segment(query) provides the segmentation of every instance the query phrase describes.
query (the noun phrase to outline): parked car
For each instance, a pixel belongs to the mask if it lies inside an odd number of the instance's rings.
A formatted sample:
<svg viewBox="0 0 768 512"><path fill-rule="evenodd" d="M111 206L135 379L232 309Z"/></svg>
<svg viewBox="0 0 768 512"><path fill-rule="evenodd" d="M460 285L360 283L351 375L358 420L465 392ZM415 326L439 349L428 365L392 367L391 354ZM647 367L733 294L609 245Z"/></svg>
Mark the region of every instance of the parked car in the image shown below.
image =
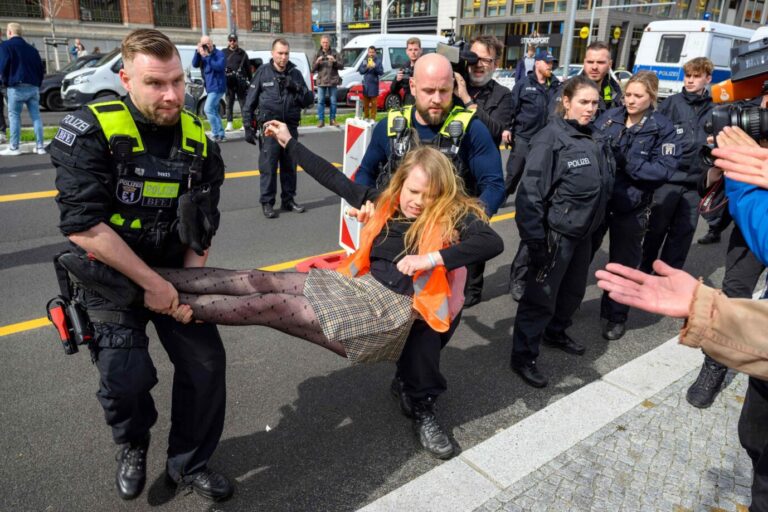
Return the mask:
<svg viewBox="0 0 768 512"><path fill-rule="evenodd" d="M633 73L624 69L620 69L613 72L614 73L614 77L619 83L623 91L624 90L629 79L632 77Z"/></svg>
<svg viewBox="0 0 768 512"><path fill-rule="evenodd" d="M54 73L46 74L40 87L40 102L43 107L50 111L58 111L67 110L64 106L61 94L61 86L64 78L69 72L92 67L100 60L101 55L93 55L89 54L72 61L59 71Z"/></svg>
<svg viewBox="0 0 768 512"><path fill-rule="evenodd" d="M401 89L397 94L391 92L391 88L398 70L394 69L383 74L379 80L379 93L377 101L377 108L380 110L389 110L394 108L398 108L403 104L404 90ZM346 97L346 103L349 105L354 105L356 97L362 99L362 84L358 84L352 86L348 91Z"/></svg>
<svg viewBox="0 0 768 512"><path fill-rule="evenodd" d="M501 69L497 69L493 72L492 79L496 80L499 84L511 90L513 89L515 82L515 72L510 70Z"/></svg>
<svg viewBox="0 0 768 512"><path fill-rule="evenodd" d="M583 65L579 64L570 64L567 79L577 75L581 73L583 69ZM554 70L553 71L553 75L557 77L561 82L565 80L563 76L564 68L561 66Z"/></svg>

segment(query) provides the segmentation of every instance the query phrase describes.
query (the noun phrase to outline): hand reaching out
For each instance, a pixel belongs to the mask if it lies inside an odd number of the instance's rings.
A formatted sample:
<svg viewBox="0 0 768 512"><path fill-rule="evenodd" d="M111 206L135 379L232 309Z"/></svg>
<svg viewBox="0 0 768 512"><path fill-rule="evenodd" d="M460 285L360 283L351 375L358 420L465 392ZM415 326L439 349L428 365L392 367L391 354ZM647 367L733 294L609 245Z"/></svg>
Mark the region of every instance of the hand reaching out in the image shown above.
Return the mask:
<svg viewBox="0 0 768 512"><path fill-rule="evenodd" d="M363 224L367 222L373 217L375 210L374 204L370 201L365 201L367 202L358 209L350 207L344 212L347 216L355 218Z"/></svg>
<svg viewBox="0 0 768 512"><path fill-rule="evenodd" d="M680 318L688 317L690 305L699 282L692 276L684 271L673 268L657 259L653 264L654 272L658 275L651 275L619 264L609 263L604 270L597 270L598 287L608 292L611 299L623 304L650 312Z"/></svg>
<svg viewBox="0 0 768 512"><path fill-rule="evenodd" d="M718 168L722 169L727 177L734 180L758 186L764 188L768 188L768 149L761 148L752 138L739 128L735 127L725 127L717 137L718 147L711 152L717 158L714 163Z"/></svg>

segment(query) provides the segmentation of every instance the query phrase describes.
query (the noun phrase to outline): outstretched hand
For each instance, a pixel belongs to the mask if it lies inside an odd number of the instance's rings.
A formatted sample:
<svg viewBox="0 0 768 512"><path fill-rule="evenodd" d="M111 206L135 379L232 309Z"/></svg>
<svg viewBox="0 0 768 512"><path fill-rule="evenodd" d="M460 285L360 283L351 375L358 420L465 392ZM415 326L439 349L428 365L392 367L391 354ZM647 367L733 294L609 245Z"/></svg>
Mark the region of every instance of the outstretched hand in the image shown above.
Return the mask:
<svg viewBox="0 0 768 512"><path fill-rule="evenodd" d="M653 264L654 272L658 275L652 275L615 263L609 263L604 270L597 270L598 287L608 292L610 298L620 303L653 313L680 318L687 318L698 282L694 277L684 271L672 268L660 260L656 260Z"/></svg>
<svg viewBox="0 0 768 512"><path fill-rule="evenodd" d="M725 127L717 136L718 147L711 152L716 158L714 165L723 170L728 178L768 189L768 149L762 148L747 134L738 127Z"/></svg>
<svg viewBox="0 0 768 512"><path fill-rule="evenodd" d="M263 132L264 136L275 138L282 147L286 146L292 137L286 124L282 122L274 120L266 121L263 125Z"/></svg>
<svg viewBox="0 0 768 512"><path fill-rule="evenodd" d="M374 204L370 201L365 201L367 202L358 209L351 207L346 210L345 214L350 217L355 218L361 223L365 224L367 222L373 217L375 210Z"/></svg>

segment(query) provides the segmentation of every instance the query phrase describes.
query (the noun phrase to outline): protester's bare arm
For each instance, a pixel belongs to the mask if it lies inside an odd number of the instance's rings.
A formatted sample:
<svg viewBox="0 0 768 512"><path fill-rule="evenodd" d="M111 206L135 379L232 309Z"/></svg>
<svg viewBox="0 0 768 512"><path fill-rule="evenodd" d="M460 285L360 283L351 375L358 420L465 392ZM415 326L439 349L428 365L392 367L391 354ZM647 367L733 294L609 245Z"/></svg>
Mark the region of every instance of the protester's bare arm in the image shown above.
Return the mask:
<svg viewBox="0 0 768 512"><path fill-rule="evenodd" d="M282 147L286 147L292 136L286 124L282 122L274 120L266 121L263 126L264 130L264 135L266 136L275 138Z"/></svg>
<svg viewBox="0 0 768 512"><path fill-rule="evenodd" d="M611 299L623 304L653 313L680 318L688 317L690 304L693 299L698 282L694 277L684 271L673 268L657 259L652 266L657 275L651 275L619 264L609 263L604 270L597 270L598 287L608 292Z"/></svg>

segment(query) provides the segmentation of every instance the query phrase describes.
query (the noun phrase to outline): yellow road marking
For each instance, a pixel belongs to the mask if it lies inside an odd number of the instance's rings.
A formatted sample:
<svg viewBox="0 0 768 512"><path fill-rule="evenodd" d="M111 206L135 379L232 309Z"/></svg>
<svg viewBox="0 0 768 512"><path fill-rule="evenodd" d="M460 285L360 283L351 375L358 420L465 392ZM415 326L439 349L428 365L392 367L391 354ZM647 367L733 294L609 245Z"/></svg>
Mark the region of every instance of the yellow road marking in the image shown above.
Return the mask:
<svg viewBox="0 0 768 512"><path fill-rule="evenodd" d="M55 197L57 194L57 190L48 190L48 191L14 194L0 195L0 203L7 202L20 201ZM252 170L250 171L231 172L225 174L225 179L233 179L260 176L259 170ZM331 164L338 168L342 167L342 164L334 162ZM298 171L303 171L302 167L298 167Z"/></svg>
<svg viewBox="0 0 768 512"><path fill-rule="evenodd" d="M49 325L49 320L45 317L35 319L5 326L0 326L0 337L6 336L35 329ZM317 257L343 253L343 250L338 250L316 255L297 259L260 268L260 270L271 271L281 271L295 267L297 264L308 259ZM514 218L515 212L500 214L495 216L491 219L491 223L494 223Z"/></svg>

